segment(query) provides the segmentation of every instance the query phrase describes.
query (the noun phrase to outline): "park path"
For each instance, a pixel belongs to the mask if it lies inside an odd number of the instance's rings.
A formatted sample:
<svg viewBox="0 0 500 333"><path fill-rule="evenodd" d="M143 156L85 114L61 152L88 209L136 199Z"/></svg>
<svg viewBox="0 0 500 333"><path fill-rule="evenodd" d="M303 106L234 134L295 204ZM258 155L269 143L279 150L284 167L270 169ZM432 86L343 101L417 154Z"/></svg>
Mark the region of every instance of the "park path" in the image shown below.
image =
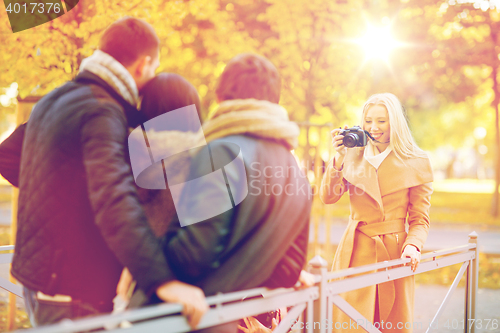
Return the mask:
<svg viewBox="0 0 500 333"><path fill-rule="evenodd" d="M417 285L415 292L415 302L414 323L414 333L424 333L438 309L448 290L447 286L427 285ZM496 332L500 332L500 289L479 289L477 296L476 307L476 333ZM464 322L464 301L465 289L462 287L456 289L452 295L450 301L446 306L440 318L433 327L436 328L433 332L446 333L451 333L464 332L462 326ZM488 328L485 327L488 323Z"/></svg>

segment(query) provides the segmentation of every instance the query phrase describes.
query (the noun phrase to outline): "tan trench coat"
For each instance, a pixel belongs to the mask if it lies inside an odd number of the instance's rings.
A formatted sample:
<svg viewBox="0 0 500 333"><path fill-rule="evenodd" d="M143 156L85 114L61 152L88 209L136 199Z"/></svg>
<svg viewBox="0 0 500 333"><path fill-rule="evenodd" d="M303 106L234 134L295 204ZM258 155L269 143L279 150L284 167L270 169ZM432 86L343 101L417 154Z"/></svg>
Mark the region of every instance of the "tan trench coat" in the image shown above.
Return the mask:
<svg viewBox="0 0 500 333"><path fill-rule="evenodd" d="M433 173L428 158L415 158L400 160L391 151L377 170L363 157L364 148L348 149L342 170L338 171L333 168L333 160L329 162L321 184L320 197L325 204L336 203L347 190L349 194L351 212L348 225L337 249L333 264L333 270L337 270L400 258L405 245L411 244L421 250L428 234L430 199L432 189ZM341 295L367 319L373 323L376 312L380 322L389 323L380 331L395 332L412 332L410 327L413 322L414 292L414 276L371 286ZM335 307L334 314L334 322L349 322L349 318ZM344 332L366 332L361 328L353 330L340 330ZM407 224L408 234L404 231ZM392 325L392 331L386 327Z"/></svg>

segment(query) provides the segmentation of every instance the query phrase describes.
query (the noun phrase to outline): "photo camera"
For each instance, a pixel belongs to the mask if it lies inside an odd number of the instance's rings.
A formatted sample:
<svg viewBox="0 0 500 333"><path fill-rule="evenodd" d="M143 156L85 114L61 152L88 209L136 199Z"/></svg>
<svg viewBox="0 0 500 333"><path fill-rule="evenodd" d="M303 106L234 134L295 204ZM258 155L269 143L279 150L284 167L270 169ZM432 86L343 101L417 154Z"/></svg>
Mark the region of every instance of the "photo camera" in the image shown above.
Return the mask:
<svg viewBox="0 0 500 333"><path fill-rule="evenodd" d="M367 145L368 139L367 139L369 134L358 126L354 126L348 129L341 129L338 134L344 136L343 141L343 145L348 148L359 147L363 147Z"/></svg>

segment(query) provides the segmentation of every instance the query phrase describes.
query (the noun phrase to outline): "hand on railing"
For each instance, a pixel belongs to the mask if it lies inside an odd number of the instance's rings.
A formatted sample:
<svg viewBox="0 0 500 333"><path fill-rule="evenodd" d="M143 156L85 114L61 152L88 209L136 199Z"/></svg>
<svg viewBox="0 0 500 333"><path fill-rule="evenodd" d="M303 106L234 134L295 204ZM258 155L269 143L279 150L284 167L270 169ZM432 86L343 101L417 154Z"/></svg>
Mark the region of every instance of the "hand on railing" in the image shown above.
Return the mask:
<svg viewBox="0 0 500 333"><path fill-rule="evenodd" d="M299 276L299 278L297 284L295 285L295 289L306 289L315 285L315 277L314 275L303 270L302 270Z"/></svg>
<svg viewBox="0 0 500 333"><path fill-rule="evenodd" d="M409 244L407 245L406 245L403 252L401 256L401 258L411 258L411 269L415 272L420 262L421 258L421 254L420 251L413 245Z"/></svg>
<svg viewBox="0 0 500 333"><path fill-rule="evenodd" d="M198 287L175 280L165 283L156 289L156 293L159 298L165 302L178 303L182 304L183 306L182 314L187 317L187 320L192 329L195 329L199 323L202 317L209 308L203 291Z"/></svg>
<svg viewBox="0 0 500 333"><path fill-rule="evenodd" d="M247 318L243 318L243 319L245 323L246 327L239 325L238 324L238 328L242 331L246 333L269 333L273 331L277 326L278 325L278 321L274 317L272 320L272 327L270 328L266 327L254 317L245 317Z"/></svg>
<svg viewBox="0 0 500 333"><path fill-rule="evenodd" d="M130 291L133 280L133 278L130 272L127 268L124 268L121 275L119 282L117 286L116 292L123 300L128 302L130 299Z"/></svg>

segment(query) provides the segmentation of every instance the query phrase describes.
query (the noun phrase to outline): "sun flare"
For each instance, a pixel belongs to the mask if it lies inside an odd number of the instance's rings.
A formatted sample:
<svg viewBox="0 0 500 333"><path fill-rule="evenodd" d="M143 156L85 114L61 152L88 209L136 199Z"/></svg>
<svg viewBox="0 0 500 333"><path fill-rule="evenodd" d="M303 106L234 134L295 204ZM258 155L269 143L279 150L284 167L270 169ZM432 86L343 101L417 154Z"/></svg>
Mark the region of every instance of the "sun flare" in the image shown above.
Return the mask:
<svg viewBox="0 0 500 333"><path fill-rule="evenodd" d="M385 27L378 27L368 26L368 29L366 33L362 38L358 39L357 43L362 46L365 52L367 60L372 59L381 59L387 62L389 58L391 51L399 46L399 42L395 40L392 36L389 26Z"/></svg>

